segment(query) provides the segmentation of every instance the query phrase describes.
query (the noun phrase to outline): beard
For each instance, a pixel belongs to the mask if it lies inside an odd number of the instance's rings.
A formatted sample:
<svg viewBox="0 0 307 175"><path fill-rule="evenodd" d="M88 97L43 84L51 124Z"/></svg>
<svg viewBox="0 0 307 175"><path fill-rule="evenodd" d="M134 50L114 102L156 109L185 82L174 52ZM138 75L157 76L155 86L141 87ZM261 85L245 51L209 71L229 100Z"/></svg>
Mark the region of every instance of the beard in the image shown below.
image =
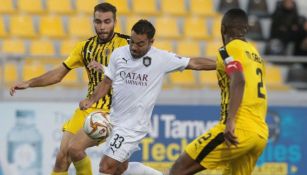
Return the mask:
<svg viewBox="0 0 307 175"><path fill-rule="evenodd" d="M114 29L113 29L108 32L103 32L105 33L98 32L96 29L96 33L98 36L100 44L101 43L105 43L109 41L110 41L114 34Z"/></svg>

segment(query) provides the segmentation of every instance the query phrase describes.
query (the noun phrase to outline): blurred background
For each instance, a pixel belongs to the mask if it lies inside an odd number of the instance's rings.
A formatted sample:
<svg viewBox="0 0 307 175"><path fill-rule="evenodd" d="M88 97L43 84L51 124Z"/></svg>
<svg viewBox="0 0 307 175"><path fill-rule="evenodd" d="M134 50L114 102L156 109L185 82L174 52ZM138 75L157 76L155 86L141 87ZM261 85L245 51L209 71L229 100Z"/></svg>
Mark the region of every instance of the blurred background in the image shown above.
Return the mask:
<svg viewBox="0 0 307 175"><path fill-rule="evenodd" d="M302 135L307 119L307 1L302 0L123 0L106 0L117 7L118 13L116 31L129 35L132 25L141 18L146 18L153 22L157 30L154 46L177 53L184 56L204 56L215 58L216 51L222 45L220 33L220 24L223 13L229 9L237 7L244 9L248 13L250 29L248 36L249 41L257 47L266 63L266 80L269 98L269 108L268 119L270 123L271 141L259 164L255 174L269 175L274 174L307 174L307 169L303 165L307 156L306 150L302 149L306 143L306 136ZM64 60L72 50L76 43L95 35L92 23L93 7L104 0L0 0L0 109L1 125L0 144L0 165L4 174L22 174L22 169L38 166L40 170L36 174L48 174L53 164L55 153L59 145L61 124L70 117L78 103L86 95L88 82L86 72L82 69L72 70L60 84L44 88L29 89L25 91L18 91L14 97L9 97L8 88L17 81L26 80L39 75L53 68ZM167 76L153 116L156 121L156 129L142 146L143 151L139 151L133 159L144 162L165 172L169 166L176 158L186 143L218 121L220 93L215 72L200 72L184 71L179 73L174 73ZM15 150L11 150L8 143L12 142L10 133L13 129L20 116L30 116L41 135L41 140L35 140L31 143L41 143L41 146L33 146L36 150L40 148L42 153L31 152L30 148L24 149L25 159L17 164L12 155ZM182 124L179 129L184 134L172 135L173 122L177 121ZM30 152L36 154L34 162L22 167L29 159ZM91 155L97 158L99 163L99 149L91 151ZM42 165L35 164L39 157L43 161ZM13 167L21 170L12 171ZM220 172L209 172L214 175ZM194 124L200 121L200 125ZM183 122L193 122L188 124Z"/></svg>

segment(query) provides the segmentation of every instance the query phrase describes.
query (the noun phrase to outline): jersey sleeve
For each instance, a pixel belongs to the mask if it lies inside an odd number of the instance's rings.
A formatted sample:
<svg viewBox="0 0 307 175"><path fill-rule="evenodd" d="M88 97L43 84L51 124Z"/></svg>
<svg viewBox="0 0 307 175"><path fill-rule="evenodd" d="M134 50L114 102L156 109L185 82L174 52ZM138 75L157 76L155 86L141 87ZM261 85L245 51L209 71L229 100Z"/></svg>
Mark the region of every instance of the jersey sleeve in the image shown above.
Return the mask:
<svg viewBox="0 0 307 175"><path fill-rule="evenodd" d="M166 72L181 71L185 69L187 67L190 60L190 58L184 57L179 56L174 53L170 52L163 51L162 53L163 55L163 60L165 60L163 64L165 71Z"/></svg>
<svg viewBox="0 0 307 175"><path fill-rule="evenodd" d="M105 76L109 77L112 81L114 80L116 71L116 60L117 56L115 55L117 55L116 51L117 49L113 51L110 57L110 60L108 66L104 68L105 74Z"/></svg>
<svg viewBox="0 0 307 175"><path fill-rule="evenodd" d="M81 42L79 42L74 48L73 50L68 57L63 63L64 66L69 69L75 69L73 68L83 67L84 65L82 60L83 58L82 53L85 43L85 41Z"/></svg>
<svg viewBox="0 0 307 175"><path fill-rule="evenodd" d="M243 54L242 50L243 49L239 47L239 45L234 42L232 42L227 45L226 46L226 50L225 50L227 55L223 55L221 54L222 58L223 57L225 64L227 64L232 61L236 61L241 63L243 66L244 62L244 55L241 54ZM225 57L227 58L224 58Z"/></svg>
<svg viewBox="0 0 307 175"><path fill-rule="evenodd" d="M220 48L219 51L225 66L225 70L228 75L230 75L235 72L241 72L243 71L244 59L244 55L242 55L242 49L237 46L234 42L231 42L225 47Z"/></svg>

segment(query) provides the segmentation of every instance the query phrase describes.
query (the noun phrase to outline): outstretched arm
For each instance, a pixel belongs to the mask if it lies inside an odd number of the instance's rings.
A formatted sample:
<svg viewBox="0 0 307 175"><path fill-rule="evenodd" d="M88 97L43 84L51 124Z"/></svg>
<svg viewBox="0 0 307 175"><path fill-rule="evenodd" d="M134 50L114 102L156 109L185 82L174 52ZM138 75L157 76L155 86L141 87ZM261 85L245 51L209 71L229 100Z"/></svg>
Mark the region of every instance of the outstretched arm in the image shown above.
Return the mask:
<svg viewBox="0 0 307 175"><path fill-rule="evenodd" d="M105 76L102 82L99 83L97 87L96 87L94 92L90 97L90 98L80 101L79 106L81 110L85 110L89 108L93 104L98 101L98 100L106 95L110 90L112 85L112 81L109 77Z"/></svg>
<svg viewBox="0 0 307 175"><path fill-rule="evenodd" d="M61 64L61 65L54 69L49 71L42 75L31 79L26 81L20 82L17 83L10 88L10 95L12 96L15 94L16 90L21 90L26 89L30 87L42 87L47 86L58 83L63 79L70 70L65 67L65 66Z"/></svg>
<svg viewBox="0 0 307 175"><path fill-rule="evenodd" d="M216 61L212 59L201 57L194 57L196 58L191 58L187 67L186 68L186 69L199 70L215 70L216 68Z"/></svg>

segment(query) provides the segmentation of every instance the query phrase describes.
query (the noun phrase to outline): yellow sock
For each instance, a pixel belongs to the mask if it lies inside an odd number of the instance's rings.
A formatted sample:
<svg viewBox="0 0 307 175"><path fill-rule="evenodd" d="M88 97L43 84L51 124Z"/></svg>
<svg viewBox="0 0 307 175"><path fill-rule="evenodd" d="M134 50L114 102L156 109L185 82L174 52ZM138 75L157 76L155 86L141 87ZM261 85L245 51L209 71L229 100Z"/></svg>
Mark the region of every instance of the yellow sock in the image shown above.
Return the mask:
<svg viewBox="0 0 307 175"><path fill-rule="evenodd" d="M89 157L87 156L81 160L77 162L73 162L76 169L76 175L92 175L91 161Z"/></svg>
<svg viewBox="0 0 307 175"><path fill-rule="evenodd" d="M54 171L50 174L53 175L68 175L68 172L54 172Z"/></svg>

